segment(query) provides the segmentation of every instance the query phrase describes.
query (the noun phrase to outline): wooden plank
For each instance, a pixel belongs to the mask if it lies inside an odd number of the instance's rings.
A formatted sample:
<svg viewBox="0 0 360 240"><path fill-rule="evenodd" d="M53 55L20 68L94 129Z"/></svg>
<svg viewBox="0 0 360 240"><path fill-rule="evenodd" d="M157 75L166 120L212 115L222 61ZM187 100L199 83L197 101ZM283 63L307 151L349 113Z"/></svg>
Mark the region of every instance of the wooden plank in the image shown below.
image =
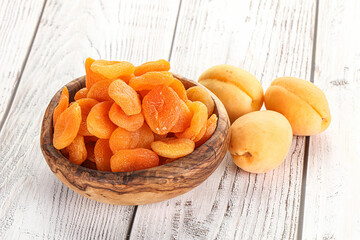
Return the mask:
<svg viewBox="0 0 360 240"><path fill-rule="evenodd" d="M0 238L11 239L45 238L66 239L121 239L125 238L133 215L133 207L107 205L94 202L75 193L63 185L50 171L40 151L39 138L42 117L47 105L55 92L67 82L84 74L84 61L87 56L98 58L127 60L137 63L159 58L168 58L179 5L178 1L99 1L64 1L48 0L35 41L8 118L0 135Z"/></svg>
<svg viewBox="0 0 360 240"><path fill-rule="evenodd" d="M248 70L260 79L265 90L276 76L292 76L310 79L315 11L316 4L314 0L292 1L280 0L274 1L258 0L240 1L232 0L226 1L216 0L211 2L203 1L183 1L181 7L171 62L174 72L196 80L202 71L213 65L225 63L236 65ZM290 151L284 163L276 170L263 174L250 174L238 169L228 155L220 166L207 181L187 194L165 202L138 207L130 239L292 239L296 238L300 200L305 138L295 137Z"/></svg>
<svg viewBox="0 0 360 240"><path fill-rule="evenodd" d="M16 1L9 0L1 1L0 16L0 78L0 129L8 105L23 68L27 56L32 43L32 40L35 34L38 22L43 8L44 0L37 1L35 0L28 1L14 0Z"/></svg>
<svg viewBox="0 0 360 240"><path fill-rule="evenodd" d="M359 133L360 111L359 107L360 103L359 93L360 85L360 35L356 33L360 27L360 2L355 0L338 0L336 1L320 1L318 23L318 29L316 47L316 59L314 83L320 87L326 94L329 102L332 118L332 122L329 128L324 133L310 138L309 155L305 197L303 239L360 239L360 193L359 189L360 175L359 149L360 139Z"/></svg>

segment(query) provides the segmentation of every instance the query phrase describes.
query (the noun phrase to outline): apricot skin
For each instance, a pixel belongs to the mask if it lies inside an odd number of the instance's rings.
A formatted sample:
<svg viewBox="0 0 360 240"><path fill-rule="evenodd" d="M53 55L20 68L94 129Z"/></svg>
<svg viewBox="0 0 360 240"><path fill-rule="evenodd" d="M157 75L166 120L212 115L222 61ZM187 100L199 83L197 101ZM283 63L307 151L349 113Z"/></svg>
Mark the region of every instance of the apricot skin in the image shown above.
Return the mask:
<svg viewBox="0 0 360 240"><path fill-rule="evenodd" d="M291 126L287 119L279 113L272 111L258 111L249 113L237 119L231 126L231 137L229 149L233 160L236 165L247 172L256 173L263 173L271 170L279 166L285 158L291 146L293 136Z"/></svg>
<svg viewBox="0 0 360 240"><path fill-rule="evenodd" d="M265 103L266 109L276 111L284 115L291 124L294 135L305 136L311 136L323 132L329 125L331 121L329 106L325 94L316 86L311 82L296 78L290 77L282 77L274 80L271 85L267 90L265 94Z"/></svg>
<svg viewBox="0 0 360 240"><path fill-rule="evenodd" d="M201 74L198 81L216 95L221 100L225 107L229 116L231 123L233 123L236 119L245 114L250 112L260 110L263 103L263 89L260 82L250 73L240 68L230 65L224 64L212 67Z"/></svg>

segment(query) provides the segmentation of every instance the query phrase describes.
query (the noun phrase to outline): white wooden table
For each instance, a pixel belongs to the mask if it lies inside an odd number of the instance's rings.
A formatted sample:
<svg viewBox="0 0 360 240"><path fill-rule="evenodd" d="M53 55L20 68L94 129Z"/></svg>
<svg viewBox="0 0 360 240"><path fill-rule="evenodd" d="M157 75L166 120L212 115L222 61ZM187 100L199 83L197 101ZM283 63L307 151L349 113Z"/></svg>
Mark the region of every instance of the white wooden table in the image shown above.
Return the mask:
<svg viewBox="0 0 360 240"><path fill-rule="evenodd" d="M325 239L360 239L360 33L360 1L356 0L173 0L92 1L54 0L0 0L0 239ZM227 63L242 67L257 76L266 89L274 78L281 76L293 76L306 79L318 85L327 94L333 119L329 129L320 135L308 138L295 136L288 157L280 167L265 174L250 174L236 168L228 154L220 166L208 180L187 194L164 202L142 206L115 206L98 203L84 198L66 187L52 174L42 156L39 144L40 125L44 111L53 94L67 82L84 74L84 59L89 56L96 58L128 60L136 64L162 58L170 60L172 71L196 80L201 72L213 65Z"/></svg>

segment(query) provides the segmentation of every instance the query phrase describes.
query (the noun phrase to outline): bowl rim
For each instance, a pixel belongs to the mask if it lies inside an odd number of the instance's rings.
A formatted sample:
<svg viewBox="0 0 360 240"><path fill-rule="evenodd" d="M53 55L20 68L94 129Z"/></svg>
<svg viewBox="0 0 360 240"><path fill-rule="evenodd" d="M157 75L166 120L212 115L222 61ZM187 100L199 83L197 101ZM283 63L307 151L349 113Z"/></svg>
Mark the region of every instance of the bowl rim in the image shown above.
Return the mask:
<svg viewBox="0 0 360 240"><path fill-rule="evenodd" d="M52 143L53 135L53 123L52 118L54 109L59 101L60 95L64 86L56 92L49 103L44 114L41 130L40 140L42 153L49 166L52 171L51 164L61 165L76 173L87 173L82 176L86 177L88 181L95 181L101 183L108 183L108 179L115 179L120 184L135 175L144 179L150 177L159 178L163 177L157 173L162 170L166 171L167 168L178 168L182 171L177 172L177 175L172 175L167 177L175 178L189 171L197 169L202 170L201 165L205 164L212 158L202 158L197 154L211 150L215 156L214 159L219 162L213 170L213 172L224 158L217 159L216 155L217 155L216 151L208 142L225 135L224 140L220 145L225 144L229 144L229 137L226 137L229 133L230 124L228 116L224 106L222 103L212 92L208 91L214 101L215 106L214 111L218 118L216 129L211 137L207 141L197 148L191 153L183 157L169 163L150 168L128 172L113 172L101 171L84 167L71 162L66 157L62 155L60 151L55 148ZM85 76L81 76L65 84L69 91L70 101L74 99L72 98L79 89L85 87ZM205 87L194 81L177 74L172 73L174 77L183 82L184 81L189 83L190 85L203 87L207 90ZM222 129L219 128L221 122L226 122L222 125ZM46 155L52 159L53 163L46 157ZM190 164L184 164L188 162L193 162ZM185 168L182 166L191 166ZM123 179L121 182L119 178Z"/></svg>

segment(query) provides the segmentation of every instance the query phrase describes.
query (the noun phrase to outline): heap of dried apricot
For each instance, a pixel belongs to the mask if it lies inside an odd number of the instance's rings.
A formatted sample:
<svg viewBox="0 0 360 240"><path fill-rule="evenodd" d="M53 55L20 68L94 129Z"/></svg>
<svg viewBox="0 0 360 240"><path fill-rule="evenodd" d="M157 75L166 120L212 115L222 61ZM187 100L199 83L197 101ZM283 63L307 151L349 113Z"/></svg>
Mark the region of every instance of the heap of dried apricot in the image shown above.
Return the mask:
<svg viewBox="0 0 360 240"><path fill-rule="evenodd" d="M54 132L53 143L55 148L59 150L73 163L102 171L122 172L139 170L157 166L161 163L167 163L189 154L211 137L217 126L217 117L214 113L214 103L209 93L204 88L194 87L186 91L184 85L169 72L170 64L164 59L148 62L136 67L128 62L97 60L89 58L85 61L86 79L86 87L79 90L74 97L75 101L70 103L68 90L65 86L58 104L54 111L53 118Z"/></svg>

